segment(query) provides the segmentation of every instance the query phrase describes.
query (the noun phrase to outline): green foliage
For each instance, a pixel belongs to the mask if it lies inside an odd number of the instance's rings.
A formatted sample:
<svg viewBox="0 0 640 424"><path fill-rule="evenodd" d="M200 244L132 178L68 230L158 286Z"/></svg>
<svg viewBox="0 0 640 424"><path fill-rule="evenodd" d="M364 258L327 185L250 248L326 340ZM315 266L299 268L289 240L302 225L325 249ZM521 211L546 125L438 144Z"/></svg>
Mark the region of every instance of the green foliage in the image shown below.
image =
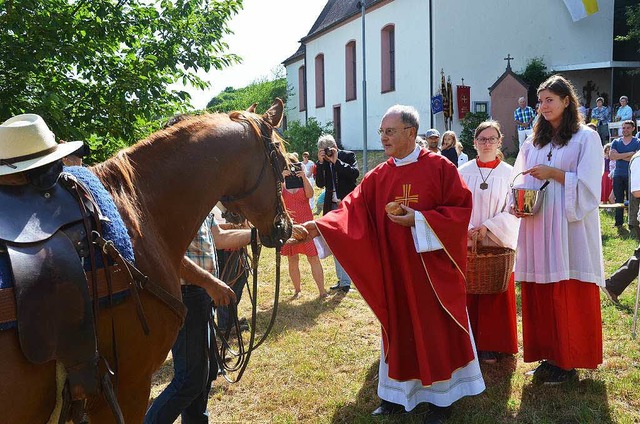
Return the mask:
<svg viewBox="0 0 640 424"><path fill-rule="evenodd" d="M471 112L466 114L465 118L461 122L463 129L460 135L460 141L463 145L464 150L468 155L470 159L474 158L476 155L473 143L475 131L479 124L489 119L489 115L484 112Z"/></svg>
<svg viewBox="0 0 640 424"><path fill-rule="evenodd" d="M640 4L636 4L625 7L626 22L628 30L626 35L614 37L616 42L623 42L630 43L633 47L635 51L640 53ZM632 76L640 74L640 69L633 69L628 71L628 74Z"/></svg>
<svg viewBox="0 0 640 424"><path fill-rule="evenodd" d="M332 123L327 123L323 128L313 116L307 120L306 126L298 121L288 122L288 128L284 133L284 138L288 143L287 150L291 152L297 152L300 156L302 152L307 151L310 153L310 159L314 160L316 156L313 152L317 152L317 139L323 134L332 133Z"/></svg>
<svg viewBox="0 0 640 424"><path fill-rule="evenodd" d="M636 41L636 48L640 53L640 3L635 5L627 6L625 12L627 20L628 32L625 36L618 36L614 39L617 41Z"/></svg>
<svg viewBox="0 0 640 424"><path fill-rule="evenodd" d="M229 87L215 97L211 99L207 105L207 110L215 112L228 112L234 110L244 110L254 103L258 103L256 110L259 113L264 113L271 105L277 96L286 102L287 94L286 79L283 75L285 69L281 68L277 70L272 79L263 78L255 81L246 87L237 89Z"/></svg>
<svg viewBox="0 0 640 424"><path fill-rule="evenodd" d="M176 82L201 88L209 85L195 74L199 70L221 69L240 60L236 55L224 53L228 47L221 38L230 32L226 22L242 8L242 0L94 0L90 1L46 0L0 0L0 119L4 120L14 115L27 112L39 113L59 138L69 140L88 140L98 159L102 159L121 147L133 143L158 127L160 120L189 108L190 94L168 87Z"/></svg>
<svg viewBox="0 0 640 424"><path fill-rule="evenodd" d="M528 94L528 103L531 105L535 105L537 101L537 90L541 83L543 82L553 74L547 71L547 67L544 63L543 59L539 57L534 57L528 61L524 70L520 73L516 73L523 81L529 85Z"/></svg>

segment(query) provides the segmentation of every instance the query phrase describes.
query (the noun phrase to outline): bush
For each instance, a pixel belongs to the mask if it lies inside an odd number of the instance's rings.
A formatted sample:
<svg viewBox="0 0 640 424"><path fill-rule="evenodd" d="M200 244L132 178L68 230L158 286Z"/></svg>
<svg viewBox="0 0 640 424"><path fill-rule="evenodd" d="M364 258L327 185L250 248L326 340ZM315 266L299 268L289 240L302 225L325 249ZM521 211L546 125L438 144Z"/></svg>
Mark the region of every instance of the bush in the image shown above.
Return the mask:
<svg viewBox="0 0 640 424"><path fill-rule="evenodd" d="M484 112L471 112L466 114L465 118L461 122L463 129L460 135L460 142L463 144L464 150L468 155L470 159L475 158L476 154L473 143L475 131L479 124L489 119L489 115Z"/></svg>
<svg viewBox="0 0 640 424"><path fill-rule="evenodd" d="M318 138L323 134L332 133L332 124L328 123L323 128L313 116L307 120L306 126L298 121L289 122L288 127L283 136L288 144L286 149L290 152L297 152L300 157L302 152L307 151L310 153L310 160L316 160L317 143Z"/></svg>

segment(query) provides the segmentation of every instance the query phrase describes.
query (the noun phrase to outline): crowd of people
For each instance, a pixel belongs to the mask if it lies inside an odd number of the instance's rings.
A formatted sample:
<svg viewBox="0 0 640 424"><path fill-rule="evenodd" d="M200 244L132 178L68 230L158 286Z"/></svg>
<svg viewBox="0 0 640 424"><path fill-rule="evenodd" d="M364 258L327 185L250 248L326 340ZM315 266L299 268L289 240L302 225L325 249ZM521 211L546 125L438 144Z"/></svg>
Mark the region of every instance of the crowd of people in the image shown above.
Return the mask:
<svg viewBox="0 0 640 424"><path fill-rule="evenodd" d="M602 202L629 203L629 231L639 237L638 208L640 190L640 148L635 121L626 96L622 96L615 116L599 97L593 110L583 110L571 82L556 74L541 84L537 91L539 103L535 111L522 97L514 114L520 148L513 167L505 161L501 149L505 137L499 123L489 119L476 127L473 139L474 159L470 159L454 131L439 132L435 127L419 135L420 116L413 106L394 105L383 114L378 132L387 159L361 178L355 152L344 149L331 135L323 134L317 141L317 155L290 153L283 175L283 201L292 220L303 233L304 240L290 240L283 248L296 299L302 295L299 255L306 255L320 299L328 297L321 259L332 254L337 280L328 290L341 295L349 294L353 282L381 324L378 393L381 402L371 415L380 416L408 413L421 404L428 404L424 423L445 423L455 402L486 390L480 363L491 365L518 353L516 282L520 283L523 361L539 363L531 373L534 383L555 385L579 378L576 369L596 369L603 359L600 289L614 302L639 273L640 248L607 280L604 274L599 208ZM227 222L219 205L207 216L182 261L182 298L189 311L173 348L174 378L149 407L144 423L171 423L180 415L183 423L207 423L206 406L211 385L218 373L214 352L209 352L211 305L216 305L218 331L229 333L247 277L246 247L252 239L248 222ZM515 265L502 276L509 281L503 291L481 294L467 294L465 274L468 251L475 246L501 247L515 252ZM544 201L537 212L524 211L512 194L511 188L538 190ZM611 119L621 121L622 136L603 146L603 133ZM616 208L615 226L623 226L623 208ZM248 329L235 321L236 332ZM77 156L64 159L77 166ZM322 198L315 198L315 188L322 190ZM79 158L87 152L73 150Z"/></svg>
<svg viewBox="0 0 640 424"><path fill-rule="evenodd" d="M575 90L569 81L556 74L538 88L539 105L534 112L522 98L514 116L522 142L513 167L506 162L500 148L504 138L499 123L490 120L479 124L474 135L475 161L464 155L454 132L431 129L419 136L419 115L413 107L397 105L390 108L382 118L379 131L387 161L370 171L354 189L321 217L302 224L321 250L329 251L350 277L382 326L378 390L381 405L372 412L373 416L407 413L420 404L427 403L426 423L446 422L457 399L482 392L485 388L479 363L496 364L518 352L515 281L521 286L523 361L539 363L530 373L535 384L558 385L578 378L577 368L595 369L602 361L602 330L599 289L616 299L640 264L640 247L624 266L624 283L613 277L605 285L599 211L605 164L598 126L587 126ZM485 294L466 294L464 268L468 250L473 244L502 247L515 251L515 267L504 276L509 280L505 291ZM631 125L623 121L623 136L608 147L608 159L627 163L607 168L615 176L612 185L622 187L625 182L617 180L638 149L629 146ZM545 187L541 208L534 214L521 210L510 192L513 185L530 191ZM399 202L400 214L384 208L389 201ZM640 185L632 186L633 193L640 196ZM362 253L356 257L349 253L355 250Z"/></svg>

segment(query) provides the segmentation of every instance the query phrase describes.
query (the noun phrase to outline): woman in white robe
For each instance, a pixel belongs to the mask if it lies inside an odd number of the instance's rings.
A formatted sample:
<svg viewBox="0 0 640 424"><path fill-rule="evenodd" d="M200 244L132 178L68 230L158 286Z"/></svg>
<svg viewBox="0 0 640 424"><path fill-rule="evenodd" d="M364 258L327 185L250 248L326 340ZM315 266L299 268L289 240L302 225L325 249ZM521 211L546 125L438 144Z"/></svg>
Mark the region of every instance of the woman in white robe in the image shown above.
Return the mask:
<svg viewBox="0 0 640 424"><path fill-rule="evenodd" d="M516 183L523 187L539 189L545 181L549 181L541 209L534 216L523 216L512 210L518 216L522 217L519 235L515 271L516 280L522 282L522 309L524 362L543 361L533 374L535 380L547 384L559 384L576 377L575 368L596 368L602 361L602 332L599 287L604 285L601 236L598 206L600 201L601 177L603 170L602 147L597 133L579 122L577 98L573 86L563 77L555 75L543 83L538 90L540 114L532 134L522 146L514 167L514 176L519 174Z"/></svg>
<svg viewBox="0 0 640 424"><path fill-rule="evenodd" d="M478 153L477 158L460 167L459 171L473 195L473 206L469 229L469 243L470 247L475 237L479 245L504 247L512 249L516 248L520 220L509 212L508 203L512 170L512 166L500 160L498 153L503 139L499 123L495 121L485 121L476 128L474 139L474 146ZM515 285L512 270L509 271L510 277L506 292L491 294L467 294L467 307L480 361L491 364L496 363L500 354L514 355L518 350Z"/></svg>

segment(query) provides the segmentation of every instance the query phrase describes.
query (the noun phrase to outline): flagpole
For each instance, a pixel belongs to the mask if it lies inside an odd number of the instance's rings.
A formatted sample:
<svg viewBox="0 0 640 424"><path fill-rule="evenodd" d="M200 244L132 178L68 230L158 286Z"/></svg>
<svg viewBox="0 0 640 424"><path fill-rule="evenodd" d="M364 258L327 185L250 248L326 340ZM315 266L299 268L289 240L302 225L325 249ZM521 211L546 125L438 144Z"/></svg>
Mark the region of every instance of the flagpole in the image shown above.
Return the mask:
<svg viewBox="0 0 640 424"><path fill-rule="evenodd" d="M429 39L430 75L430 79L429 83L430 89L429 105L430 111L430 128L434 128L434 114L433 109L431 105L431 100L434 96L434 92L433 88L434 80L433 55L433 29L432 31L433 21L432 17L433 15L432 4L432 0L429 0Z"/></svg>
<svg viewBox="0 0 640 424"><path fill-rule="evenodd" d="M368 164L367 141L367 100L366 61L365 25L365 4L366 0L363 0L357 3L361 9L362 19L362 52L363 74L362 84L363 114L362 118L363 134L363 174L367 174Z"/></svg>

